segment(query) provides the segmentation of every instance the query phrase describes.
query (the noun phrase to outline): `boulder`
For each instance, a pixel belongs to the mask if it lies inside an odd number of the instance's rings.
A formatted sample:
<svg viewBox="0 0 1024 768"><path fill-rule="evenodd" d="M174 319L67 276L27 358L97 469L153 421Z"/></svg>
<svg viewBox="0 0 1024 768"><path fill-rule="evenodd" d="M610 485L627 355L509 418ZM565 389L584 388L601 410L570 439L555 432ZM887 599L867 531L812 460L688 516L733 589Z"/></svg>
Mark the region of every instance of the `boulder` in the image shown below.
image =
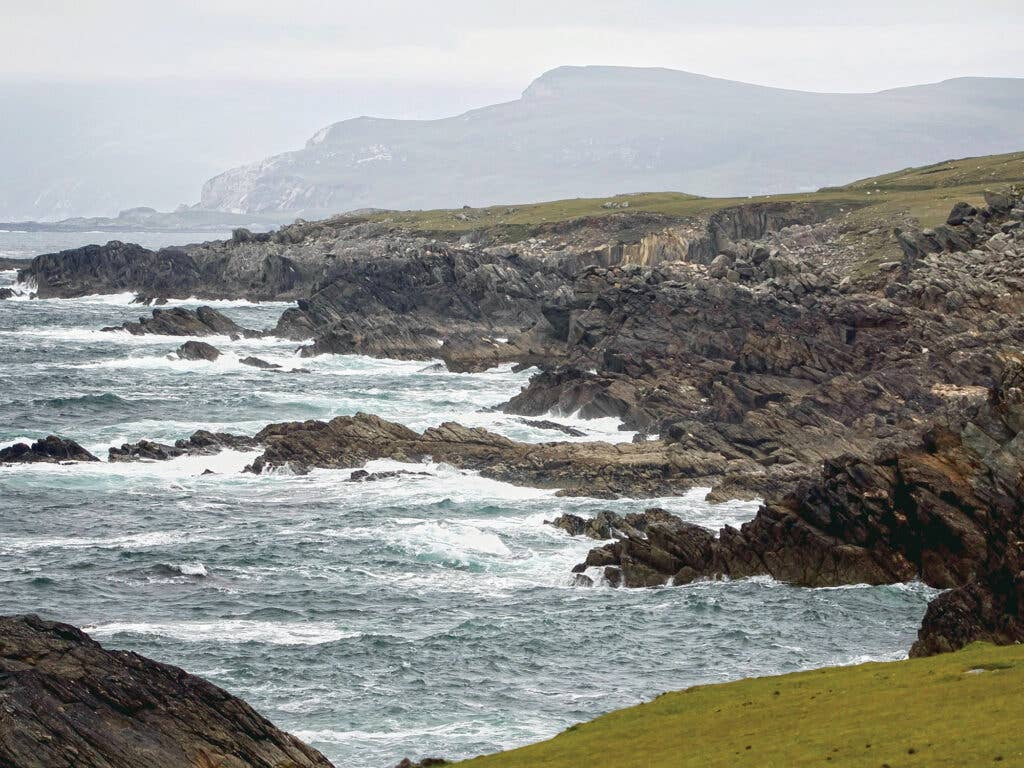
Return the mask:
<svg viewBox="0 0 1024 768"><path fill-rule="evenodd" d="M270 363L254 356L249 356L238 361L242 364L264 370L279 370L283 368L281 365Z"/></svg>
<svg viewBox="0 0 1024 768"><path fill-rule="evenodd" d="M131 652L106 650L76 627L29 616L0 617L0 764L20 768L177 768L188 766L221 766L235 768L332 768L325 756L278 729L241 700L219 688L176 667L151 660Z"/></svg>
<svg viewBox="0 0 1024 768"><path fill-rule="evenodd" d="M196 361L201 360L212 362L219 358L222 353L215 347L205 342L189 341L181 345L176 352L179 359Z"/></svg>

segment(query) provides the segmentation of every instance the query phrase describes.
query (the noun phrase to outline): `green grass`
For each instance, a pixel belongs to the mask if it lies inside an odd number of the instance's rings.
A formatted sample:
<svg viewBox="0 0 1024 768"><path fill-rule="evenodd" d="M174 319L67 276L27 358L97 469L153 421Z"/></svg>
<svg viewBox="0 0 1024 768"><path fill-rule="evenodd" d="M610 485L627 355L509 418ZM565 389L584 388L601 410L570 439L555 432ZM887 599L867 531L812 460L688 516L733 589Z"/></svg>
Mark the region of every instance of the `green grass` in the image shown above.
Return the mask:
<svg viewBox="0 0 1024 768"><path fill-rule="evenodd" d="M682 221L720 209L749 202L783 201L828 203L857 209L864 222L904 213L925 226L932 226L943 221L954 203L962 199L979 205L982 201L981 193L987 188L999 189L1024 182L1024 152L1010 154L953 160L926 167L909 169L816 192L735 198L704 198L676 192L642 193L599 198L562 200L518 205L501 205L482 208L392 212L384 212L367 216L371 220L385 221L423 233L449 235L478 230L496 230L508 241L519 239L546 225L589 217L601 217L648 211ZM629 202L628 209L602 207L609 202Z"/></svg>
<svg viewBox="0 0 1024 768"><path fill-rule="evenodd" d="M889 663L874 663L702 686L663 695L649 703L615 712L570 728L552 740L511 751L458 763L463 768L733 768L869 767L974 768L981 766L1024 766L1024 732L1020 729L1024 708L1024 646L997 647L979 643L953 654Z"/></svg>

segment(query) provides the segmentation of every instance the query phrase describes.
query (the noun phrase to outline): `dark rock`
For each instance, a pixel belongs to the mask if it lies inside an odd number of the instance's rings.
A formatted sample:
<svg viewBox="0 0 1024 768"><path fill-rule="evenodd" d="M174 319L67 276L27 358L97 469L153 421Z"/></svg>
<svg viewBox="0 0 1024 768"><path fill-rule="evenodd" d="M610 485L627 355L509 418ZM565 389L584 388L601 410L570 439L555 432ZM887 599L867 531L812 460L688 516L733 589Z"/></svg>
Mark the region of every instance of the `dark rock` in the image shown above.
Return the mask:
<svg viewBox="0 0 1024 768"><path fill-rule="evenodd" d="M17 295L13 289L8 288L4 287L5 288L0 288L0 300L4 300L12 298Z"/></svg>
<svg viewBox="0 0 1024 768"><path fill-rule="evenodd" d="M317 751L281 731L240 700L217 687L178 668L125 651L108 651L73 626L43 620L35 616L0 617L0 699L3 703L3 715L0 719L0 764L20 768L177 768L188 766L231 766L235 768L331 768L331 764Z"/></svg>
<svg viewBox="0 0 1024 768"><path fill-rule="evenodd" d="M451 764L446 760L439 758L429 758L422 758L419 762L414 762L408 758L404 758L401 762L396 765L395 768L434 768Z"/></svg>
<svg viewBox="0 0 1024 768"><path fill-rule="evenodd" d="M97 457L87 451L75 441L51 435L37 441L30 446L24 443L18 443L14 445L0 450L0 463L50 463L98 461Z"/></svg>
<svg viewBox="0 0 1024 768"><path fill-rule="evenodd" d="M168 460L188 453L187 449L146 440L142 440L133 444L123 444L120 448L112 447L108 450L108 462L159 461Z"/></svg>
<svg viewBox="0 0 1024 768"><path fill-rule="evenodd" d="M910 651L911 658L958 650L971 642L982 641L1003 645L1024 642L1024 545L1016 541L1001 558L986 567L978 577L935 598L929 605L916 641Z"/></svg>
<svg viewBox="0 0 1024 768"><path fill-rule="evenodd" d="M585 437L587 433L579 429L548 420L534 420L521 418L519 423L532 427L536 429L557 431L572 437Z"/></svg>
<svg viewBox="0 0 1024 768"><path fill-rule="evenodd" d="M260 336L259 332L243 328L221 313L206 305L193 310L179 307L168 309L153 309L151 318L142 318L137 322L127 322L119 327L108 327L101 330L108 331L124 330L134 335L153 334L179 336L197 336L218 335L248 337Z"/></svg>
<svg viewBox="0 0 1024 768"><path fill-rule="evenodd" d="M181 345L176 352L177 356L181 359L186 360L203 360L212 362L219 358L221 354L217 348L204 342L192 341L188 341Z"/></svg>
<svg viewBox="0 0 1024 768"><path fill-rule="evenodd" d="M951 211L947 219L947 224L954 226L963 224L968 219L977 215L978 209L966 202L960 202L955 205Z"/></svg>
<svg viewBox="0 0 1024 768"><path fill-rule="evenodd" d="M225 449L241 450L252 450L257 444L251 437L235 435L228 433L214 433L200 429L187 439L178 439L173 446L143 439L134 444L124 444L119 448L111 447L108 452L108 460L112 462L155 461L169 460L185 455L214 455Z"/></svg>
<svg viewBox="0 0 1024 768"><path fill-rule="evenodd" d="M435 476L431 473L422 471L398 470L375 472L369 472L366 470L355 470L350 475L347 482L371 482L398 477L409 476L425 476L430 477Z"/></svg>
<svg viewBox="0 0 1024 768"><path fill-rule="evenodd" d="M238 361L242 364L265 370L278 370L283 368L282 365L270 363L254 356L249 356Z"/></svg>

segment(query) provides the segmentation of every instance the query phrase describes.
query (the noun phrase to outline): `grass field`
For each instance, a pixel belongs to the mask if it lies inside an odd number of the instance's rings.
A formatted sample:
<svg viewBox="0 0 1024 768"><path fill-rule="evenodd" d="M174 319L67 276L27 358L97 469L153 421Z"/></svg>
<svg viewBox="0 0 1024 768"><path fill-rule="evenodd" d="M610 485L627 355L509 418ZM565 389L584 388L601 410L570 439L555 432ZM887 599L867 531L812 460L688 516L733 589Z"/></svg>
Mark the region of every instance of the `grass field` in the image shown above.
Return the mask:
<svg viewBox="0 0 1024 768"><path fill-rule="evenodd" d="M799 768L810 765L837 768L974 768L982 766L1024 767L1024 646L997 647L978 643L956 653L897 662L833 668L698 687L662 695L650 703L622 710L570 728L552 740L511 751L459 763L460 768Z"/></svg>
<svg viewBox="0 0 1024 768"><path fill-rule="evenodd" d="M860 214L876 219L888 214L905 213L917 219L924 227L942 223L955 201L964 200L977 204L982 202L981 194L986 188L1001 189L1014 184L1024 184L1024 152L1010 154L953 160L925 167L908 169L812 193L743 198L704 198L676 192L657 192L588 199L573 199L518 205L503 205L484 208L375 213L368 218L388 221L420 231L443 234L494 228L508 228L510 235L523 235L541 225L584 217L605 216L630 212L652 212L683 219L743 203L763 201L808 201L846 203L860 210ZM629 203L628 209L602 207L607 203Z"/></svg>

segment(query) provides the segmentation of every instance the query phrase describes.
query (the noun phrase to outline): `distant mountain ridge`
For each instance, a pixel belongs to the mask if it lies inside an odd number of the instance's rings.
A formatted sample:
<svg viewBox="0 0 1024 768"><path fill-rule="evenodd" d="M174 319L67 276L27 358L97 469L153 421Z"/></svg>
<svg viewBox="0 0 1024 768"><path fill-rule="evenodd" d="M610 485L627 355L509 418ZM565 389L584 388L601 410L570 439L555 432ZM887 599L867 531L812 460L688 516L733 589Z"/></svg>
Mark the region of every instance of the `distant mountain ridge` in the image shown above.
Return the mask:
<svg viewBox="0 0 1024 768"><path fill-rule="evenodd" d="M1010 152L1024 147L1024 78L963 78L866 94L821 94L765 87L672 70L593 66L555 68L535 80L518 100L489 106L440 120L399 120L364 117L336 123L319 131L300 149L227 171L209 180L203 187L200 208L245 214L288 213L315 218L362 207L427 208L485 205L656 190L677 190L712 196L750 195L814 189L876 174L892 168L926 164L957 156Z"/></svg>

